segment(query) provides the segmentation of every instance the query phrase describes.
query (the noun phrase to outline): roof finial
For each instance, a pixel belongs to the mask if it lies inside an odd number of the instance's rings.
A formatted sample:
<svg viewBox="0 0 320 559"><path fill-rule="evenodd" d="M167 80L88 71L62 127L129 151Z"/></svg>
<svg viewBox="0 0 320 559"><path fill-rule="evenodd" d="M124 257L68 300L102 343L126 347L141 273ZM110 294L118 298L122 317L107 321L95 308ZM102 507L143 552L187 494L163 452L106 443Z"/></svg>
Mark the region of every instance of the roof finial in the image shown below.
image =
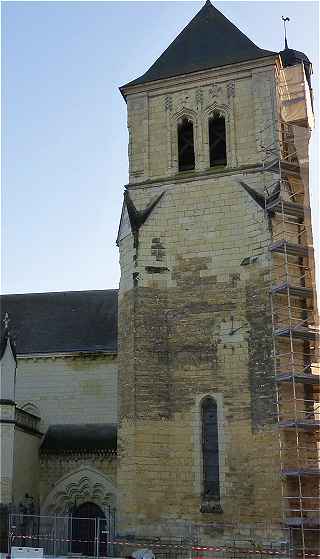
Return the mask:
<svg viewBox="0 0 320 559"><path fill-rule="evenodd" d="M5 330L8 330L10 319L8 313L9 312L6 312L4 317L2 321L4 325Z"/></svg>
<svg viewBox="0 0 320 559"><path fill-rule="evenodd" d="M290 19L289 17L283 17L282 15L282 19L284 23L284 27L285 43L285 49L288 49L287 37L286 32L286 22L291 20Z"/></svg>

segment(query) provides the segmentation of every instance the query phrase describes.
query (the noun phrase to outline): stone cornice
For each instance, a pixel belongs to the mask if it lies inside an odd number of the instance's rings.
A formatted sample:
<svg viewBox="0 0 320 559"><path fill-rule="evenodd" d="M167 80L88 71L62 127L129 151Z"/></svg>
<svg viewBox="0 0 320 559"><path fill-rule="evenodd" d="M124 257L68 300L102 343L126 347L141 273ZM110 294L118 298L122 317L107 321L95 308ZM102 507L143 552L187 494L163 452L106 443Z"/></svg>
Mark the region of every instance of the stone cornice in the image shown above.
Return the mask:
<svg viewBox="0 0 320 559"><path fill-rule="evenodd" d="M5 405L14 406L16 405L15 401L14 401L10 399L0 399L0 406Z"/></svg>
<svg viewBox="0 0 320 559"><path fill-rule="evenodd" d="M102 357L110 357L113 362L116 358L118 353L106 351L85 352L79 351L73 352L40 353L20 354L17 355L18 360L26 359L30 359L34 360L39 359L53 359L51 360L68 358L73 359L85 358L92 359Z"/></svg>
<svg viewBox="0 0 320 559"><path fill-rule="evenodd" d="M39 431L30 427L27 426L20 423L15 419L0 419L0 424L5 424L9 425L9 424L13 425L17 428L24 432L35 436L39 438L42 438L43 434Z"/></svg>
<svg viewBox="0 0 320 559"><path fill-rule="evenodd" d="M57 459L62 456L66 456L72 459L79 457L88 456L92 456L93 455L98 457L101 456L109 457L111 459L117 457L117 449L110 449L112 450L106 449L92 450L83 448L85 449L70 450L52 451L44 451L40 449L40 456L42 460L47 459L52 459L56 458Z"/></svg>
<svg viewBox="0 0 320 559"><path fill-rule="evenodd" d="M207 79L209 83L212 79L217 80L221 79L226 80L238 79L249 75L252 71L273 67L279 55L275 55L249 61L242 62L189 74L183 74L173 77L121 88L121 92L124 97L133 94L151 94L154 92L168 94L171 90L182 85L185 90L189 85L198 86L200 81L203 85ZM240 73L243 72L243 77Z"/></svg>
<svg viewBox="0 0 320 559"><path fill-rule="evenodd" d="M129 190L135 190L155 187L179 185L191 182L216 179L227 176L233 176L237 175L242 176L244 175L262 171L262 163L256 163L258 164L248 165L241 167L224 169L219 171L210 169L203 171L190 171L177 174L173 176L168 176L146 180L139 183L129 183L125 185L125 188Z"/></svg>

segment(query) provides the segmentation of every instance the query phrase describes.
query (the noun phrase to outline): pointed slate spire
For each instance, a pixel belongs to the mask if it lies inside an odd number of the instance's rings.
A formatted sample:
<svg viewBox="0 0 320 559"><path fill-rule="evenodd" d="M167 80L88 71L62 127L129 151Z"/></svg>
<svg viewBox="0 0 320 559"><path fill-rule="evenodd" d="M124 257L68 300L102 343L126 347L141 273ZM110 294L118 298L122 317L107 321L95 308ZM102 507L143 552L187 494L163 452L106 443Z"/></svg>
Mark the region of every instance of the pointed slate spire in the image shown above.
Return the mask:
<svg viewBox="0 0 320 559"><path fill-rule="evenodd" d="M121 90L128 85L136 85L179 75L255 59L277 54L258 47L207 0L203 7L151 67L147 72L137 79L126 84Z"/></svg>

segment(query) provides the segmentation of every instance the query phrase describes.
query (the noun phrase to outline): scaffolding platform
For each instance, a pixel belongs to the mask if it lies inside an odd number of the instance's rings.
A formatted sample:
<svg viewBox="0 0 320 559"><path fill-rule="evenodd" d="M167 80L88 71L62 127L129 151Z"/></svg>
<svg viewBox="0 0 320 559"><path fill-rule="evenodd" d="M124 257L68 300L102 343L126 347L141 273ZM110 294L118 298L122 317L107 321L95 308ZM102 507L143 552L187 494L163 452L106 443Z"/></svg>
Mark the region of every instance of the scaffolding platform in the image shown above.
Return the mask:
<svg viewBox="0 0 320 559"><path fill-rule="evenodd" d="M270 247L270 251L279 253L283 254L287 254L293 256L308 257L313 251L313 247L309 246L306 246L289 242L283 239L274 243Z"/></svg>
<svg viewBox="0 0 320 559"><path fill-rule="evenodd" d="M298 176L300 175L300 168L299 163L293 162L288 161L284 159L280 159L279 163L280 165L281 170L288 174L290 174Z"/></svg>
<svg viewBox="0 0 320 559"><path fill-rule="evenodd" d="M313 297L314 292L312 288L310 288L302 286L298 286L292 285L286 282L280 284L272 286L270 291L274 294L278 293L280 294L284 294L288 293L294 297L298 297L303 298Z"/></svg>
<svg viewBox="0 0 320 559"><path fill-rule="evenodd" d="M276 382L280 383L281 382L294 382L298 383L315 385L319 385L320 381L320 375L311 374L300 372L302 373L296 372L284 372L276 375Z"/></svg>
<svg viewBox="0 0 320 559"><path fill-rule="evenodd" d="M320 428L320 420L306 419L302 419L300 420L283 420L278 422L279 427L283 429L287 429L308 430L316 430Z"/></svg>
<svg viewBox="0 0 320 559"><path fill-rule="evenodd" d="M288 326L284 328L278 328L274 330L274 335L278 337L292 338L306 340L311 341L315 341L320 333L316 330L301 326L293 327Z"/></svg>
<svg viewBox="0 0 320 559"><path fill-rule="evenodd" d="M288 174L292 175L293 176L299 176L300 174L300 167L298 163L290 162L283 159L281 159L277 158L273 160L264 164L263 171L266 172L272 172L279 173L279 170L281 170Z"/></svg>
<svg viewBox="0 0 320 559"><path fill-rule="evenodd" d="M320 526L320 518L312 517L314 518L309 518L303 517L305 518L297 517L288 517L286 520L285 524L289 527L299 527L303 526L308 528L312 528L312 527L316 528Z"/></svg>
<svg viewBox="0 0 320 559"><path fill-rule="evenodd" d="M292 202L283 201L280 197L275 198L269 201L267 200L266 208L268 212L279 213L283 213L290 216L303 218L308 211L303 205L296 204Z"/></svg>
<svg viewBox="0 0 320 559"><path fill-rule="evenodd" d="M281 472L283 476L288 477L320 477L320 469L316 468L303 468L299 469L283 469Z"/></svg>

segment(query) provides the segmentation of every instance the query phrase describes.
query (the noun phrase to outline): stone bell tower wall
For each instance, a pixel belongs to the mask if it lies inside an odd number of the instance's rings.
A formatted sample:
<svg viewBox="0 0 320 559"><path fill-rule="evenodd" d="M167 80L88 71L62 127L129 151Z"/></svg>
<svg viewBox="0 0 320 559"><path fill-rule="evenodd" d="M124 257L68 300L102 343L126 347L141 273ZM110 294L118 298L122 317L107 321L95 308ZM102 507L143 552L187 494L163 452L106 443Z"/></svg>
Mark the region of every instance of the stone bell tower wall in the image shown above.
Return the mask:
<svg viewBox="0 0 320 559"><path fill-rule="evenodd" d="M263 140L272 141L274 131L270 125L276 119L274 62L270 57L247 63L240 63L209 71L190 74L137 86L128 89L127 95L129 142L129 162L130 184L139 184L146 181L164 180L174 176L178 170L176 121L182 116L190 116L195 122L196 171L206 171L209 167L208 142L208 115L216 108L225 114L227 131L228 168L232 169L255 164L261 160L261 130L265 131Z"/></svg>
<svg viewBox="0 0 320 559"><path fill-rule="evenodd" d="M263 193L263 179L257 168L261 162L261 144L275 137L275 94L273 61L269 58L254 62L134 87L127 91L129 138L130 182L127 188L132 206L141 213L152 201L158 201L143 223L130 229L128 212L124 207L119 233L121 276L119 300L119 467L118 473L120 524L121 531L144 535L153 535L162 530L168 520L186 520L198 523L240 521L279 520L280 494L277 436L275 430L270 308L268 294L270 229L263 207L239 183L242 179L257 193ZM208 502L203 495L203 478L201 420L201 402L209 394L217 404L218 422L220 502ZM208 116L216 108L226 117L227 161L226 168L210 169L208 151ZM194 124L196 162L195 171L178 173L177 121L182 115L191 118Z"/></svg>

